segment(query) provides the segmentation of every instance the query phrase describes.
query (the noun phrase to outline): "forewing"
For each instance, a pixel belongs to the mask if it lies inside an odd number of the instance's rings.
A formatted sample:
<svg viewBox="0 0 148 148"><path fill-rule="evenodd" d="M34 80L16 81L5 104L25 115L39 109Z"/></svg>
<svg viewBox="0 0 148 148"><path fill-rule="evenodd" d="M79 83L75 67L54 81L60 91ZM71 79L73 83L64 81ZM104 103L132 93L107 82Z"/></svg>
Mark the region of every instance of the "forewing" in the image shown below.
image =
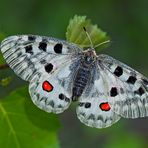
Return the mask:
<svg viewBox="0 0 148 148"><path fill-rule="evenodd" d="M44 69L42 72L42 68L44 67L48 70L45 71L50 72L51 65L48 65L50 60L60 55L69 54L73 54L78 53L81 49L76 46L65 41L59 40L58 39L41 36L31 35L21 35L17 36L12 36L7 38L3 41L2 42L0 47L4 57L9 66L14 70L16 74L26 81L30 81L34 76L37 72L44 73ZM62 62L60 61L59 61L57 62Z"/></svg>
<svg viewBox="0 0 148 148"><path fill-rule="evenodd" d="M88 84L82 95L79 99L79 103L76 111L77 113L77 115L81 122L89 126L99 128L104 128L108 127L117 122L120 118L120 116L113 111L108 101L108 88L111 84L110 78L109 78L104 75L104 71L102 69L100 70L99 71L98 66L96 66L92 71L92 77L88 83Z"/></svg>
<svg viewBox="0 0 148 148"><path fill-rule="evenodd" d="M106 77L105 83L109 86L107 90L109 95L108 100L115 113L116 113L126 118L135 118L148 116L148 79L138 72L126 65L106 55L100 55L99 58L99 64L103 70ZM109 84L109 83L109 78L111 82L111 84Z"/></svg>

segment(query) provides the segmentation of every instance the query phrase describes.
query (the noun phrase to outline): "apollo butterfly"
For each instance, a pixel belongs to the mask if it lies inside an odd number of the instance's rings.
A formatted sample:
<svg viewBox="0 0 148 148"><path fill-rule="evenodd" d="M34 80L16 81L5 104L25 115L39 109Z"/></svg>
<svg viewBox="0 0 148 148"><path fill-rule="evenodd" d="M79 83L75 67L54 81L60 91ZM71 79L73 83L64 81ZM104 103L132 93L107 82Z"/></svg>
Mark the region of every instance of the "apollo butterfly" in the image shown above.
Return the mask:
<svg viewBox="0 0 148 148"><path fill-rule="evenodd" d="M29 92L33 103L46 112L61 113L68 108L71 103L75 101L79 103L76 110L77 115L81 122L91 127L102 128L108 127L117 122L121 117L128 118L135 118L148 116L148 79L138 72L124 64L107 55L102 55L104 54L97 55L94 47L91 46L84 50L77 45L61 40L50 37L39 36L35 35L20 35L8 37L2 42L0 48L6 61L16 74L24 80L29 82Z"/></svg>

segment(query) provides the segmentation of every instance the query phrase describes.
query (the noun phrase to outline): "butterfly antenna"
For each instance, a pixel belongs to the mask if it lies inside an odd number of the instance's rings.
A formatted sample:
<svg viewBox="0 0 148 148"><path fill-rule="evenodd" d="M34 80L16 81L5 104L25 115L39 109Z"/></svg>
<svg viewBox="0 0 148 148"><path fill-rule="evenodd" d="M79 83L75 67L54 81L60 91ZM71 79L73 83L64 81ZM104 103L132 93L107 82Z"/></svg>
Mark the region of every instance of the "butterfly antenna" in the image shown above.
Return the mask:
<svg viewBox="0 0 148 148"><path fill-rule="evenodd" d="M100 43L93 48L96 48L104 44L110 43L111 41L110 40L106 40L106 41Z"/></svg>
<svg viewBox="0 0 148 148"><path fill-rule="evenodd" d="M84 30L90 42L91 48L93 49L94 48L93 45L91 38L85 27L83 27Z"/></svg>

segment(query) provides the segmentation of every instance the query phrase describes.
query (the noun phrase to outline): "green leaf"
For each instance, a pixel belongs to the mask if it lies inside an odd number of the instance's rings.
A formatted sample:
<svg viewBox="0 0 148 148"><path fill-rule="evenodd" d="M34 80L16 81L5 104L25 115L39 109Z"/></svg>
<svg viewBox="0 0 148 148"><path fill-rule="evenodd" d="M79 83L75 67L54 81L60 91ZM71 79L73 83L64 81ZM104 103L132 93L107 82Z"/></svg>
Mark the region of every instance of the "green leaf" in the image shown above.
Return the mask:
<svg viewBox="0 0 148 148"><path fill-rule="evenodd" d="M50 114L40 110L33 104L28 93L28 91L26 87L17 90L13 92L5 98L4 99L0 99L0 147L3 148L55 148L59 148L59 144L57 138L57 133L59 126L59 122L56 115Z"/></svg>
<svg viewBox="0 0 148 148"><path fill-rule="evenodd" d="M4 64L5 62L5 61L2 55L1 50L0 53L0 64ZM0 33L0 43L5 37L6 36L2 33Z"/></svg>
<svg viewBox="0 0 148 148"><path fill-rule="evenodd" d="M3 86L8 86L12 81L12 77L8 76L10 77L6 77L0 80L0 85Z"/></svg>
<svg viewBox="0 0 148 148"><path fill-rule="evenodd" d="M0 54L0 64L4 64L5 62L4 58L3 57L1 51Z"/></svg>
<svg viewBox="0 0 148 148"><path fill-rule="evenodd" d="M113 135L106 145L105 148L143 148L144 146L143 139L134 134L124 130L124 131L121 132L123 133L119 133L115 135Z"/></svg>
<svg viewBox="0 0 148 148"><path fill-rule="evenodd" d="M86 47L90 47L90 42L86 34L86 33L83 28L85 27L92 41L93 45L94 46L95 46L105 41L109 40L109 37L108 37L106 32L102 31L97 25L93 25L91 22L91 20L87 19L86 16L79 16L75 15L73 19L71 19L67 28L66 37L67 41L74 43L78 45L82 48ZM108 43L105 44L100 46L96 49L101 49L108 46L110 44Z"/></svg>
<svg viewBox="0 0 148 148"><path fill-rule="evenodd" d="M6 35L5 34L0 32L0 42L4 39Z"/></svg>

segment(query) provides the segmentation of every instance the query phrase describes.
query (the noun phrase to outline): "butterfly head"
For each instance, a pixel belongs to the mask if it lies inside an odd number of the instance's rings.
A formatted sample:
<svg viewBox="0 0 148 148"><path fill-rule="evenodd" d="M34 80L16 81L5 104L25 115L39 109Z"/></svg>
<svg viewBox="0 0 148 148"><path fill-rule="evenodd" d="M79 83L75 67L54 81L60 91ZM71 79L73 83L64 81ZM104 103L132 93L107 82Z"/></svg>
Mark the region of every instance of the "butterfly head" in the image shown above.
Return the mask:
<svg viewBox="0 0 148 148"><path fill-rule="evenodd" d="M97 56L95 50L91 48L88 48L87 50L83 52L83 58L82 58L84 63L88 65L92 65L90 64L94 63L94 61L96 61Z"/></svg>

